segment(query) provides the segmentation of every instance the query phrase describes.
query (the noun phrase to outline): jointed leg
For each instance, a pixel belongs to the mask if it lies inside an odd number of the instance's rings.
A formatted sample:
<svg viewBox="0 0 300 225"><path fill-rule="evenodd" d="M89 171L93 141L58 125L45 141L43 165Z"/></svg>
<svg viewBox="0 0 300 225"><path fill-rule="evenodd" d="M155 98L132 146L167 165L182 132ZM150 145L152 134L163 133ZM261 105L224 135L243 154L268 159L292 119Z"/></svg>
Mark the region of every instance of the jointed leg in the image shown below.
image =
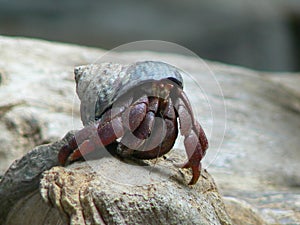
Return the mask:
<svg viewBox="0 0 300 225"><path fill-rule="evenodd" d="M144 159L151 159L159 157L164 154L165 154L171 150L174 144L178 134L178 129L176 116L173 105L171 99L167 100L169 101L161 102L159 107L160 111L156 113L157 115L156 119L152 128L151 127L151 131L153 130L143 146L137 151L134 151L132 155L137 158Z"/></svg>
<svg viewBox="0 0 300 225"><path fill-rule="evenodd" d="M129 120L133 116L136 122L127 124L123 123L122 114L124 110L122 110L119 114L115 114L113 119L110 114L110 110L102 117L106 119L104 121L101 119L94 124L85 127L81 130L76 133L69 143L62 148L59 153L58 157L60 164L64 165L68 160L73 161L83 157L85 155L94 151L98 148L105 147L124 135L124 129L129 129L135 126L139 126L141 124L136 124L137 122L141 123L144 119L148 102L145 102L145 97L143 96L132 105L128 109Z"/></svg>
<svg viewBox="0 0 300 225"><path fill-rule="evenodd" d="M180 97L175 101L177 101L175 105L177 114L178 114L179 119L181 136L182 134L185 138L184 143L188 158L188 162L187 162L180 166L183 168L191 168L193 173L193 177L189 183L191 185L196 183L201 173L201 160L203 157L208 146L208 142L206 138L205 134L202 128L198 122L194 118L192 111L191 106L184 92L180 92Z"/></svg>

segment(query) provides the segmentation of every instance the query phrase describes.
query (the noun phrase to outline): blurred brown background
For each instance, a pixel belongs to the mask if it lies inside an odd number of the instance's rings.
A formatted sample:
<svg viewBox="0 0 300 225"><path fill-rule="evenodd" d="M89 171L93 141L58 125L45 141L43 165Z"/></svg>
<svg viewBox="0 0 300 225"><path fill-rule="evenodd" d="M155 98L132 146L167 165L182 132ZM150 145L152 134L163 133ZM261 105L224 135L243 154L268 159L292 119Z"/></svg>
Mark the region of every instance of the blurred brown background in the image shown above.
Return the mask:
<svg viewBox="0 0 300 225"><path fill-rule="evenodd" d="M296 0L191 0L154 0L150 1L130 0L117 1L91 0L82 1L78 0L46 0L42 1L32 0L0 0L0 34L35 37L51 40L75 43L109 49L128 42L147 39L155 39L174 42L184 46L195 52L202 58L250 67L255 69L273 71L300 71L300 1Z"/></svg>

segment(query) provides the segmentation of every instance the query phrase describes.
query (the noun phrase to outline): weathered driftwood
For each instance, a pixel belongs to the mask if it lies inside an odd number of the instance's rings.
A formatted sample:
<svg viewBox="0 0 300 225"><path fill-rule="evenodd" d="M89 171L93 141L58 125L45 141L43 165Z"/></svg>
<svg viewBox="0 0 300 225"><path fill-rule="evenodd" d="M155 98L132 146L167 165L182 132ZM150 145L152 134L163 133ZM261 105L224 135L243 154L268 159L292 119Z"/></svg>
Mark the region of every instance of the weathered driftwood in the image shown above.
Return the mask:
<svg viewBox="0 0 300 225"><path fill-rule="evenodd" d="M192 186L187 185L191 175L190 170L182 170L175 167L173 162L178 162L178 154L174 152L166 158L150 161L144 161L143 166L134 166L142 162L129 160L125 162L108 155L95 160L84 162L75 163L67 167L55 167L45 172L42 177L39 190L31 192L38 182L38 174L31 176L31 180L36 180L26 196L22 190L24 197L11 209L5 224L41 224L41 220L45 224L62 224L66 223L77 224L230 224L230 220L226 212L222 199L212 178L207 171L202 170L202 176L196 185ZM12 187L17 194L17 188L27 187L22 181L18 183L7 185ZM55 153L60 144L56 144L51 147ZM34 173L35 169L26 171ZM26 157L33 156L30 152ZM36 161L35 157L30 161Z"/></svg>

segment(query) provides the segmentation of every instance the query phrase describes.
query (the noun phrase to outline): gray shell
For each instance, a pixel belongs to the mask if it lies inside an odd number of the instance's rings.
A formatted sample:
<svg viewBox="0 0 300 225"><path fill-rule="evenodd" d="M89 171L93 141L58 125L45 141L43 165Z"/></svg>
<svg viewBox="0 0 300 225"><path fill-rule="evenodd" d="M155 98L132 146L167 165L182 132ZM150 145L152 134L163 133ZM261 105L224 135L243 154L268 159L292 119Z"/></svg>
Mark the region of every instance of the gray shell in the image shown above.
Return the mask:
<svg viewBox="0 0 300 225"><path fill-rule="evenodd" d="M104 63L98 64L92 64L78 67L74 69L76 84L76 90L81 102L80 111L81 109L81 118L84 125L86 125L90 122L95 120L98 117L120 97L130 89L145 82L153 80L169 79L177 83L182 89L183 80L181 76L184 72L166 63L155 61L145 61L143 62L138 62L131 64Z"/></svg>

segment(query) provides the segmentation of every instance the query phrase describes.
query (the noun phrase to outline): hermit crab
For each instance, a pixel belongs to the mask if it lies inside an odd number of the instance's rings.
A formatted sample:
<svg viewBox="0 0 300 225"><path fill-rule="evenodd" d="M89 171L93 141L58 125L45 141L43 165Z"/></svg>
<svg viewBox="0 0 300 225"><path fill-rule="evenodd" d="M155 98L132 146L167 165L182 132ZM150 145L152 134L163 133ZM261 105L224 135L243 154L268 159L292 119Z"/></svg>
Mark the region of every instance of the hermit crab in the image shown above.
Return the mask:
<svg viewBox="0 0 300 225"><path fill-rule="evenodd" d="M128 156L139 159L151 159L162 156L172 149L179 133L184 137L184 144L188 158L187 162L179 166L183 168L191 168L193 176L189 184L196 184L201 172L201 161L208 147L208 142L203 129L195 119L190 102L183 90L183 81L182 76L184 72L173 66L166 63L155 61L143 61L130 64L104 63L78 67L75 70L76 90L81 102L81 117L85 128L78 131L70 141L59 151L58 160L62 165L82 158L98 149L114 145L117 154L123 157Z"/></svg>

